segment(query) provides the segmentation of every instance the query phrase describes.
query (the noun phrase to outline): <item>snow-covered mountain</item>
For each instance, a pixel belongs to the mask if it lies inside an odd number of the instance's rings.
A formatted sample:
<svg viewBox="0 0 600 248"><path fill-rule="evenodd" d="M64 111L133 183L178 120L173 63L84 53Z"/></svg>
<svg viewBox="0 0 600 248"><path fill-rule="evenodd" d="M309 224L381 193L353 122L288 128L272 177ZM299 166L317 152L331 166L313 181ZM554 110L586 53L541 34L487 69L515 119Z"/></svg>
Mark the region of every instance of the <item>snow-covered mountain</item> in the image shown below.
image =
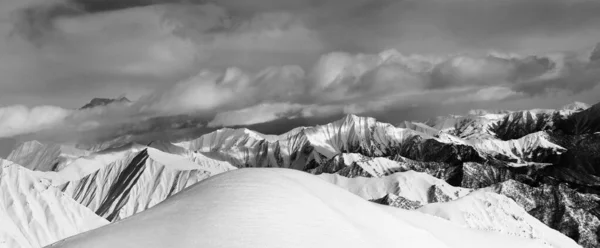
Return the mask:
<svg viewBox="0 0 600 248"><path fill-rule="evenodd" d="M73 146L56 144L45 144L34 140L21 143L11 152L7 158L7 160L12 161L29 169L39 171L57 171L77 158L89 155L91 152L89 151L78 149Z"/></svg>
<svg viewBox="0 0 600 248"><path fill-rule="evenodd" d="M460 216L465 209L449 208L447 212L460 218L447 220L431 215L430 210L411 211L386 207L371 203L312 175L287 169L243 169L220 175L204 181L150 209L116 224L109 225L59 242L50 247L64 248L71 247L182 247L392 247L461 247L554 247L558 248L579 247L576 243L557 232L533 225L526 226L527 214L523 211L516 213L515 220L508 224L490 221L484 224L497 228L484 231L467 227L459 224L473 219ZM473 212L487 208L479 205L474 207ZM433 212L438 215L443 212Z"/></svg>
<svg viewBox="0 0 600 248"><path fill-rule="evenodd" d="M309 127L299 127L280 135L267 135L247 129L221 129L204 135L173 143L161 140L139 144L127 142L128 136L97 144L49 144L33 141L22 143L9 156L10 160L23 164L27 176L40 181L89 212L112 222L127 223L161 206L163 201L171 202L193 185L192 191L213 190L196 188L215 187L212 183L202 184L215 175L247 167L284 167L308 172L362 197L365 204L376 204L378 210L431 232L450 248L456 245L436 228L413 223L437 216L473 229L497 232L506 240L506 235L539 240L540 244L561 247L570 242L540 225L544 224L559 231L587 248L597 247L600 230L600 172L596 169L600 156L600 139L596 123L598 106L575 103L557 110L471 111L468 115L439 117L426 122L405 122L395 125L379 122L373 118L350 115L331 123ZM262 173L303 184L309 181L269 170L256 169ZM398 212L379 205L419 211L426 214L423 218L411 216L417 212ZM437 223L438 217L431 220L441 227L455 228L455 224ZM232 203L238 200L236 196L225 194ZM277 182L270 186L279 187L290 182ZM84 239L96 240L92 234L86 234ZM365 239L367 246L380 243ZM252 179L268 180L250 173ZM214 196L197 196L211 201ZM385 246L391 244L382 233ZM248 181L245 185L252 188L255 184ZM305 188L312 194L316 187ZM159 220L164 217L155 216L147 218ZM168 126L168 118L160 123ZM292 196L298 189L290 188ZM233 183L233 188L243 187ZM368 227L371 220L364 220ZM464 208L471 205L477 208Z"/></svg>
<svg viewBox="0 0 600 248"><path fill-rule="evenodd" d="M46 181L38 178L28 169L9 161L0 159L0 247L12 247L35 248L44 246L73 235L93 229L108 224L106 220L96 215L90 210L79 204Z"/></svg>
<svg viewBox="0 0 600 248"><path fill-rule="evenodd" d="M180 154L164 152L156 148L133 144L129 146L109 150L91 156L79 158L58 172L34 172L37 177L47 179L56 187L75 200L108 220L113 221L121 219L150 208L170 196L196 183L209 177L235 168L226 162L214 160L197 153L186 153L174 146L158 145L158 147Z"/></svg>

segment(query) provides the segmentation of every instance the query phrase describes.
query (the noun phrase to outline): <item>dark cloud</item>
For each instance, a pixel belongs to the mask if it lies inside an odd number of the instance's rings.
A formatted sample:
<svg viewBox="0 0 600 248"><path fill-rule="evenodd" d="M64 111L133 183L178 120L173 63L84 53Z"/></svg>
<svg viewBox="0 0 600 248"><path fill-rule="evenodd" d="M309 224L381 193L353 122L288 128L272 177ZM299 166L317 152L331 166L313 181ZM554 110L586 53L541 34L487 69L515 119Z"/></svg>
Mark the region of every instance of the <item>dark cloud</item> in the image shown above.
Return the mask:
<svg viewBox="0 0 600 248"><path fill-rule="evenodd" d="M86 111L78 111L52 106L40 107L10 106L0 108L0 137L47 130L48 135L92 132L94 138L153 132L167 122L155 120L172 116L189 116L195 123L210 127L246 125L282 125L281 129L295 123L328 120L348 113L374 115L390 122L415 119L464 110L476 105L481 108L518 102L524 106L536 106L550 98L565 100L592 99L598 88L600 67L595 53L581 53L600 40L600 2L577 0L506 0L502 1L446 0L251 0L186 1L132 0L81 0L42 2L32 0L31 4L16 7L10 27L37 46L31 47L26 42L0 43L0 70L7 83L0 85L0 103L21 103L17 99L28 99L26 105L43 98L49 104L76 107L88 98L136 94L135 103L124 107L109 107ZM0 21L0 36L10 26ZM536 102L524 102L524 98L532 98Z"/></svg>

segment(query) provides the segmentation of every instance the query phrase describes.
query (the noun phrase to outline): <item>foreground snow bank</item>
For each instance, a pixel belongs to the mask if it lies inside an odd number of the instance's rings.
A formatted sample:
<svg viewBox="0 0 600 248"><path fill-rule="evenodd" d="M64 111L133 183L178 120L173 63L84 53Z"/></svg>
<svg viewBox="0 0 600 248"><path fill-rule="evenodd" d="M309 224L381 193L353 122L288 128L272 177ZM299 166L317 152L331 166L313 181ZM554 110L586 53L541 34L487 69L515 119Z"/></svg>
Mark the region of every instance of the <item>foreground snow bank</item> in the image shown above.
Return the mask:
<svg viewBox="0 0 600 248"><path fill-rule="evenodd" d="M288 169L242 169L225 173L203 181L189 188L146 211L121 221L56 243L51 247L142 247L146 248L159 247L223 247L236 248L259 247L263 248L276 247L408 247L474 247L551 247L538 240L515 237L461 227L441 218L418 212L392 208L371 203L313 175Z"/></svg>

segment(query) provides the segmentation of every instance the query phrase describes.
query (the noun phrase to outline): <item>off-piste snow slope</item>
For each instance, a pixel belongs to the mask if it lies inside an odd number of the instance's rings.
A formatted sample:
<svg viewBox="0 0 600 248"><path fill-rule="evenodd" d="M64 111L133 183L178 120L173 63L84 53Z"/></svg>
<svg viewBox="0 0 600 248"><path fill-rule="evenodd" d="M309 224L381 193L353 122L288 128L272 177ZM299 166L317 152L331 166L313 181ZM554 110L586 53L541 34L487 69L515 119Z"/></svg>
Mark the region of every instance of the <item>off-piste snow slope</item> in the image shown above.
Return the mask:
<svg viewBox="0 0 600 248"><path fill-rule="evenodd" d="M107 247L151 248L156 247L177 247L181 248L196 247L211 248L216 247L239 248L258 247L264 248L277 247L297 248L314 247L358 247L448 248L513 247L529 248L538 247L579 247L573 240L557 246L541 239L519 237L492 231L477 230L455 224L447 220L428 214L383 206L366 201L336 186L307 173L286 169L264 169L245 169L228 172L203 181L189 188L146 211L115 223L58 242L49 247L57 248L80 247L92 248Z"/></svg>
<svg viewBox="0 0 600 248"><path fill-rule="evenodd" d="M41 180L34 176L33 172L21 166L5 160L0 159L0 248L35 248L44 246L73 235L99 227L109 223L108 221L96 215L92 211L81 205L55 188L47 181Z"/></svg>
<svg viewBox="0 0 600 248"><path fill-rule="evenodd" d="M156 144L157 147L174 153L164 152L156 148L135 144L108 150L77 159L58 172L35 172L36 176L49 180L53 185L78 202L110 221L115 221L145 210L186 188L209 177L236 168L225 162L211 159L197 153L185 152L181 148L166 144Z"/></svg>

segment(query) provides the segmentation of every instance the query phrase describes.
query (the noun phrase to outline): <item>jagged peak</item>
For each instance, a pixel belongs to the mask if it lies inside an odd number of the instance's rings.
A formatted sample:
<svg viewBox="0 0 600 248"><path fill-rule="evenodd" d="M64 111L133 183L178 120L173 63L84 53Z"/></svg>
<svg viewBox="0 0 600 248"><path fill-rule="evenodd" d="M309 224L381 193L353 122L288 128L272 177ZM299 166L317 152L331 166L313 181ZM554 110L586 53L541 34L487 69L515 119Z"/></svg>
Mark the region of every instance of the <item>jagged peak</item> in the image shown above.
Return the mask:
<svg viewBox="0 0 600 248"><path fill-rule="evenodd" d="M131 102L127 97L123 96L116 98L94 98L88 103L79 109L87 109L94 108L100 106L105 106L114 103L129 103Z"/></svg>

